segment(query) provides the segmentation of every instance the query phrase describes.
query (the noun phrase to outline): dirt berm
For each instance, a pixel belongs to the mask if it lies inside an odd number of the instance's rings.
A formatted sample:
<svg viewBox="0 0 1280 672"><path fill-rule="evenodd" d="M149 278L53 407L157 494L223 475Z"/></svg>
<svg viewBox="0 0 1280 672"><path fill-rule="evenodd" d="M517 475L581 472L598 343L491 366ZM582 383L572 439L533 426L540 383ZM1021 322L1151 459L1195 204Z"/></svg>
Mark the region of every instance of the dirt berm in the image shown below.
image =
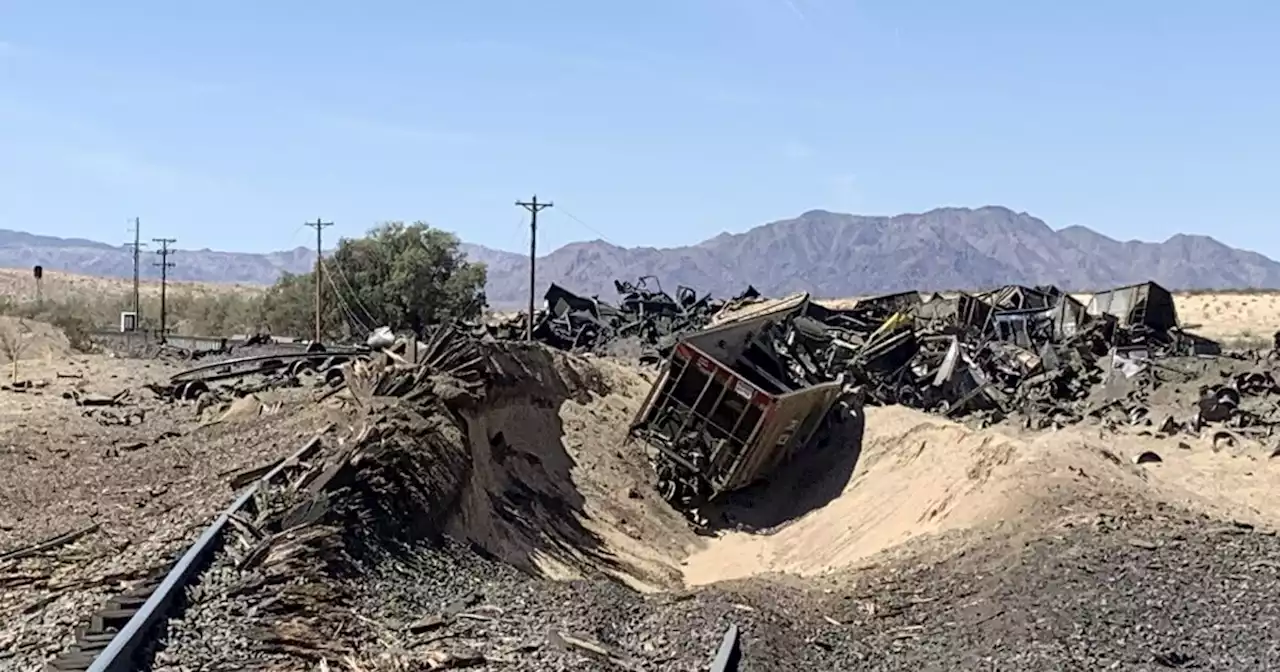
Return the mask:
<svg viewBox="0 0 1280 672"><path fill-rule="evenodd" d="M510 347L491 351L491 371L501 372L486 382L483 402L459 410L471 448L471 471L444 531L512 565L558 579L580 578L599 571L641 590L672 588L683 582L679 562L695 548L696 538L682 518L656 496L642 446L626 442L626 428L648 389L649 381L638 372L612 360L571 356L539 347Z"/></svg>

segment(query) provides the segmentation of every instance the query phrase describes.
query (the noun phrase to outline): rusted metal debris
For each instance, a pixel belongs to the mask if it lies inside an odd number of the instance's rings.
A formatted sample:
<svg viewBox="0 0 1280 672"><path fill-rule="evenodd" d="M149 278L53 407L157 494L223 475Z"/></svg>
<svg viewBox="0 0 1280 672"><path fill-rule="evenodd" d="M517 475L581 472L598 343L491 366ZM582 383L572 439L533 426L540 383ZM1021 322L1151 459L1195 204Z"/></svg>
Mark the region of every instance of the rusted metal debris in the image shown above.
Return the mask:
<svg viewBox="0 0 1280 672"><path fill-rule="evenodd" d="M1180 328L1172 295L1157 284L1147 283L1098 292L1085 303L1053 286L1028 287L1012 285L984 293L923 297L915 291L863 299L848 308L834 309L800 295L678 338L649 396L632 425L631 434L649 444L663 497L688 513L707 501L757 481L795 454L823 441L835 415L846 414L860 405L901 405L986 425L1014 418L1030 429L1059 427L1122 409L1130 424L1150 422L1141 384L1127 400L1099 399L1095 392L1105 382L1179 373L1160 362L1167 357L1222 354L1219 344ZM1267 375L1255 373L1210 391L1190 429L1198 432L1206 423L1273 424L1255 412L1241 412L1237 393L1260 394L1274 386Z"/></svg>
<svg viewBox="0 0 1280 672"><path fill-rule="evenodd" d="M620 299L616 305L601 300L579 296L553 283L544 295L545 309L536 313L533 334L535 340L565 351L599 351L614 343L630 341L638 346L642 362L657 363L670 349L679 335L695 331L707 325L713 316L727 305L760 297L753 286L727 302L699 294L689 287L680 286L674 297L663 291L657 277L646 276L633 283L616 279L615 286ZM524 337L528 316L523 314L485 328L488 335L501 340L515 340Z"/></svg>
<svg viewBox="0 0 1280 672"><path fill-rule="evenodd" d="M1070 423L1080 419L1069 407L1087 396L1093 386L1117 371L1129 376L1163 356L1221 353L1217 343L1180 329L1170 292L1152 283L1098 292L1087 305L1053 286L1030 287L1010 286L978 295L961 294L948 298L936 297L914 304L900 295L863 300L847 311L808 311L824 328L813 336L796 339L808 359L828 362L820 374L843 373L866 388L868 403L905 405L954 417L981 413L994 422L1017 412L1027 418L1027 425L1039 428ZM872 331L864 325L881 320Z"/></svg>

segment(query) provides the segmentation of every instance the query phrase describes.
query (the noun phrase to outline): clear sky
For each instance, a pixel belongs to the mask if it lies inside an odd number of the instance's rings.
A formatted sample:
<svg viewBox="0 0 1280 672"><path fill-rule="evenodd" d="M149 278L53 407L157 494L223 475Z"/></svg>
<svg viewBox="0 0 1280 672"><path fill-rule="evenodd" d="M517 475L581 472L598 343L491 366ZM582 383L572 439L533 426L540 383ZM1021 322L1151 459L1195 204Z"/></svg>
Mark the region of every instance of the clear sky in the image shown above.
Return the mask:
<svg viewBox="0 0 1280 672"><path fill-rule="evenodd" d="M335 220L327 235L357 235L378 221L422 219L494 248L527 250L526 215L512 203L536 193L557 203L542 221L541 248L601 237L620 245L678 246L817 208L864 214L893 214L949 205L1001 204L1037 215L1056 227L1079 223L1121 239L1161 240L1177 232L1203 233L1280 258L1276 162L1280 152L1280 3L1259 1L839 0L221 0L217 2L0 0L0 227L125 243L129 217L142 217L144 237L175 236L179 247L261 251L311 244L304 219Z"/></svg>

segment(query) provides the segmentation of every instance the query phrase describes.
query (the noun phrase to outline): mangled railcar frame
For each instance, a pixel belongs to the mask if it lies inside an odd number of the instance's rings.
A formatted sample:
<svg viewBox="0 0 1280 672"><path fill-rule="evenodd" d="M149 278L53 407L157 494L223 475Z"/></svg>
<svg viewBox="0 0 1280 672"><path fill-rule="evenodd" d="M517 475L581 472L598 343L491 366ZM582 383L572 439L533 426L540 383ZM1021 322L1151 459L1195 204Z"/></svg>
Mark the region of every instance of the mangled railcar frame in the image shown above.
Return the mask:
<svg viewBox="0 0 1280 672"><path fill-rule="evenodd" d="M631 426L630 436L642 440L654 451L653 460L662 496L672 505L686 511L755 482L814 441L820 427L843 392L843 383L835 381L811 385L795 381L771 354L772 338L785 329L785 322L802 311L808 302L807 294L765 311L742 317L687 336L677 342Z"/></svg>
<svg viewBox="0 0 1280 672"><path fill-rule="evenodd" d="M1094 294L1087 307L1090 316L1109 321L1112 334L1110 339L1114 346L1122 348L1140 347L1147 349L1156 348L1175 355L1221 355L1221 345L1217 342L1186 331L1180 326L1175 299L1170 291L1154 282L1147 282L1107 290Z"/></svg>

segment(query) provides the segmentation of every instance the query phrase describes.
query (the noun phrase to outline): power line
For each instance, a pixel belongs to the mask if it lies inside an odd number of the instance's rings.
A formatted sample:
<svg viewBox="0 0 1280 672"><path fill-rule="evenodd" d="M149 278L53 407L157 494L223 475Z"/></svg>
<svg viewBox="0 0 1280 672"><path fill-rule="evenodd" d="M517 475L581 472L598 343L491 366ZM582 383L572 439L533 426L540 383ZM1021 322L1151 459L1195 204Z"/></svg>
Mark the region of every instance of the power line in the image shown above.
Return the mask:
<svg viewBox="0 0 1280 672"><path fill-rule="evenodd" d="M541 210L555 206L552 202L539 203L535 194L530 202L516 201L515 205L525 208L531 213L530 234L530 275L528 299L528 318L526 334L526 339L531 342L533 338L536 283L536 258L537 224L538 214Z"/></svg>
<svg viewBox="0 0 1280 672"><path fill-rule="evenodd" d="M321 277L323 273L322 260L322 231L324 227L333 226L333 222L324 222L319 218L314 222L308 222L304 225L314 228L316 232L316 253L315 276L314 282L315 288L314 306L315 316L314 337L313 342L320 343L322 326L321 318L322 312L322 290Z"/></svg>
<svg viewBox="0 0 1280 672"><path fill-rule="evenodd" d="M603 233L585 222L562 207L557 210L559 212L589 231L600 237L600 239L611 244L615 244Z"/></svg>
<svg viewBox="0 0 1280 672"><path fill-rule="evenodd" d="M169 249L169 244L177 242L172 238L157 238L152 241L161 244L161 249L155 252L161 256L161 261L153 264L161 268L160 334L160 339L162 343L166 341L167 331L167 269L174 266L173 262L168 261L168 256L174 252Z"/></svg>
<svg viewBox="0 0 1280 672"><path fill-rule="evenodd" d="M353 284L349 282L335 254L330 260L336 269L340 280L354 303L361 311L371 326L375 324L378 320L372 316L371 312L366 308L359 298ZM324 266L328 271L328 263ZM335 286L334 290L336 294L338 290Z"/></svg>
<svg viewBox="0 0 1280 672"><path fill-rule="evenodd" d="M365 324L354 311L344 297L338 287L334 282L331 273L325 272L325 278L328 282L338 301L340 307L349 323L354 324L366 337L372 330ZM326 271L328 270L328 263L325 264Z"/></svg>

